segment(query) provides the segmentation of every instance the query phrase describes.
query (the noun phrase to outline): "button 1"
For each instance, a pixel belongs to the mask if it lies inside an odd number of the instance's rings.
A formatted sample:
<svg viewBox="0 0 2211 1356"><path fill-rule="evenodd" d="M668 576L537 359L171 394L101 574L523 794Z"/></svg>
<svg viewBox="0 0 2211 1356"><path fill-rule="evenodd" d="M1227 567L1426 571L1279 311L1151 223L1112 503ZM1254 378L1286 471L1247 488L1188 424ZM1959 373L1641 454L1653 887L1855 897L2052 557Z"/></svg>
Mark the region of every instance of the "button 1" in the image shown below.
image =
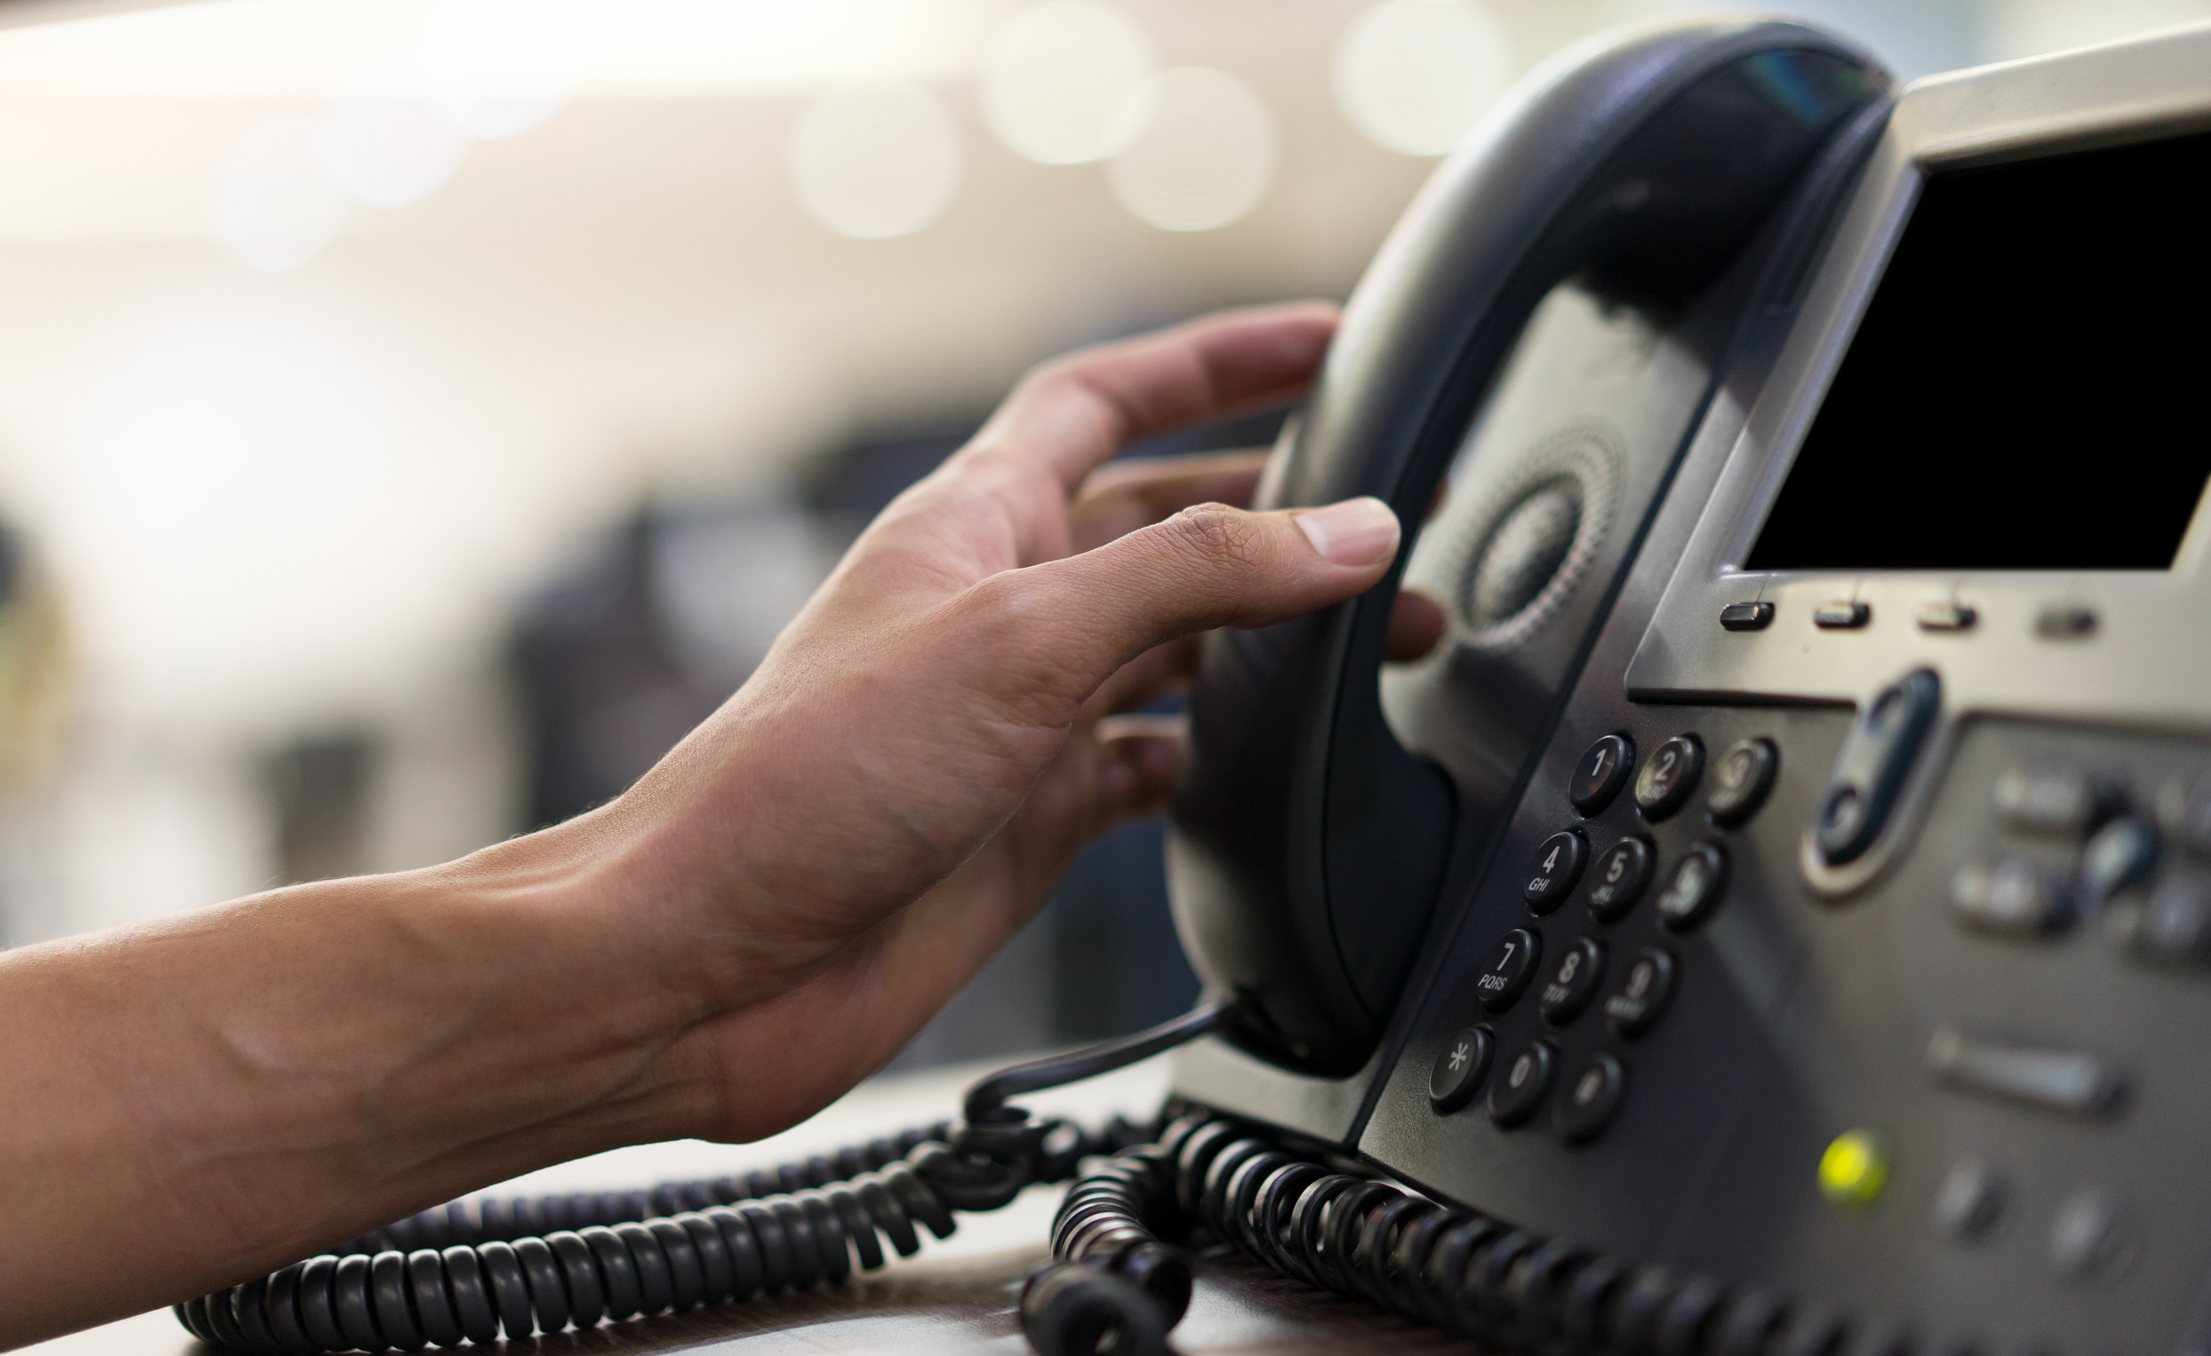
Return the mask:
<svg viewBox="0 0 2211 1356"><path fill-rule="evenodd" d="M1672 931L1685 932L1701 924L1718 904L1725 885L1726 860L1722 851L1712 843L1699 843L1690 847L1674 869L1655 905L1663 925Z"/></svg>
<svg viewBox="0 0 2211 1356"><path fill-rule="evenodd" d="M1506 934L1491 950L1475 986L1480 1004L1489 1012L1500 1012L1510 1007L1531 982L1540 958L1541 944L1538 935L1523 929L1516 929Z"/></svg>
<svg viewBox="0 0 2211 1356"><path fill-rule="evenodd" d="M2146 821L2132 817L2121 817L2097 832L2084 848L2076 889L2076 903L2084 914L2094 914L2120 892L2147 879L2154 872L2160 855L2156 829Z"/></svg>
<svg viewBox="0 0 2211 1356"><path fill-rule="evenodd" d="M1634 1038L1650 1030L1662 1014L1674 988L1676 965L1670 953L1654 946L1639 953L1621 986L1604 1001L1603 1012L1615 1032L1623 1038Z"/></svg>
<svg viewBox="0 0 2211 1356"><path fill-rule="evenodd" d="M2017 832L2080 839L2120 811L2124 796L2117 784L2093 777L2084 769L2074 765L2013 763L2000 774L1992 790L1993 807L2007 828Z"/></svg>
<svg viewBox="0 0 2211 1356"><path fill-rule="evenodd" d="M1646 820L1657 822L1673 814L1691 796L1702 770L1703 752L1701 743L1693 734L1672 737L1659 747L1637 775L1634 795L1639 811Z"/></svg>
<svg viewBox="0 0 2211 1356"><path fill-rule="evenodd" d="M1815 817L1815 840L1823 861L1831 867L1857 860L1874 843L1885 823L1938 708L1941 682L1932 670L1920 668L1885 690L1861 713L1838 756Z"/></svg>
<svg viewBox="0 0 2211 1356"><path fill-rule="evenodd" d="M1655 851L1648 840L1639 836L1631 836L1616 843L1597 860L1588 901L1591 914L1601 923L1615 923L1630 911L1648 884L1656 859Z"/></svg>
<svg viewBox="0 0 2211 1356"><path fill-rule="evenodd" d="M1821 629L1857 629L1865 627L1870 622L1870 606L1862 601L1839 600L1822 604L1814 610L1814 624Z"/></svg>
<svg viewBox="0 0 2211 1356"><path fill-rule="evenodd" d="M1985 1238L2002 1217L2008 1194L2007 1183L2001 1171L1985 1160L1976 1158L1959 1161L1949 1170L1937 1191L1932 1213L1934 1227L1940 1235L1962 1242Z"/></svg>
<svg viewBox="0 0 2211 1356"><path fill-rule="evenodd" d="M1593 1139L1612 1119L1622 1099L1626 1077L1622 1063L1611 1054L1599 1052L1566 1085L1565 1094L1554 1109L1554 1124L1567 1141L1578 1143Z"/></svg>
<svg viewBox="0 0 2211 1356"><path fill-rule="evenodd" d="M1599 813L1614 799L1625 784L1634 762L1634 746L1626 737L1615 734L1605 736L1594 742L1578 762L1569 786L1569 799L1575 811L1585 817Z"/></svg>
<svg viewBox="0 0 2211 1356"><path fill-rule="evenodd" d="M2165 964L2200 965L2211 961L2211 891L2202 880L2176 876L2165 878L2152 890L2130 939L2132 951L2141 958Z"/></svg>
<svg viewBox="0 0 2211 1356"><path fill-rule="evenodd" d="M1752 631L1764 629L1771 623L1775 614L1774 604L1767 602L1738 602L1725 605L1721 610L1720 621L1723 628L1730 631Z"/></svg>
<svg viewBox="0 0 2211 1356"><path fill-rule="evenodd" d="M2053 1220L2049 1241L2050 1260L2060 1274L2079 1281L2108 1277L2123 1269L2131 1251L2116 1205L2105 1192L2091 1190L2077 1193L2062 1204Z"/></svg>
<svg viewBox="0 0 2211 1356"><path fill-rule="evenodd" d="M2097 1056L2080 1051L2031 1047L1968 1039L1953 1028L1943 1027L1934 1032L1925 1055L1928 1069L1939 1080L1952 1088L2010 1099L2051 1110L2094 1115L2115 1108L2124 1093L2123 1079L2113 1065Z"/></svg>
<svg viewBox="0 0 2211 1356"><path fill-rule="evenodd" d="M1568 1025L1587 1008L1602 983L1606 957L1605 948L1595 940L1581 939L1567 949L1539 995L1539 1008L1544 1021L1557 1026Z"/></svg>
<svg viewBox="0 0 2211 1356"><path fill-rule="evenodd" d="M1961 632L1972 628L1978 619L1976 610L1970 606L1951 601L1933 601L1921 605L1917 611L1916 620L1920 629L1935 632Z"/></svg>
<svg viewBox="0 0 2211 1356"><path fill-rule="evenodd" d="M1763 738L1751 738L1734 742L1717 760L1713 768L1714 786L1707 800L1707 811L1713 823L1723 826L1734 826L1749 818L1761 805L1771 790L1778 768L1778 754L1773 742Z"/></svg>
<svg viewBox="0 0 2211 1356"><path fill-rule="evenodd" d="M1523 896L1531 911L1538 915L1549 914L1564 901L1582 874L1588 855L1588 844L1578 831L1566 830L1552 835L1539 844L1524 879Z"/></svg>
<svg viewBox="0 0 2211 1356"><path fill-rule="evenodd" d="M1490 1115L1497 1124L1508 1128L1523 1124L1534 1116L1549 1091L1556 1074L1557 1056L1552 1046L1541 1040L1528 1044L1501 1070L1498 1082L1491 1085L1488 1100Z"/></svg>
<svg viewBox="0 0 2211 1356"><path fill-rule="evenodd" d="M1458 1031L1439 1054L1431 1071L1430 1090L1432 1104L1437 1112L1446 1114L1457 1111L1469 1103L1490 1067L1494 1050L1494 1038L1486 1028L1475 1027Z"/></svg>
<svg viewBox="0 0 2211 1356"><path fill-rule="evenodd" d="M2070 921L2069 899L2070 881L2065 871L2012 856L1992 866L1981 862L1968 863L1954 874L1948 896L1952 915L1961 925L1981 932L2014 936L2042 936L2062 931Z"/></svg>

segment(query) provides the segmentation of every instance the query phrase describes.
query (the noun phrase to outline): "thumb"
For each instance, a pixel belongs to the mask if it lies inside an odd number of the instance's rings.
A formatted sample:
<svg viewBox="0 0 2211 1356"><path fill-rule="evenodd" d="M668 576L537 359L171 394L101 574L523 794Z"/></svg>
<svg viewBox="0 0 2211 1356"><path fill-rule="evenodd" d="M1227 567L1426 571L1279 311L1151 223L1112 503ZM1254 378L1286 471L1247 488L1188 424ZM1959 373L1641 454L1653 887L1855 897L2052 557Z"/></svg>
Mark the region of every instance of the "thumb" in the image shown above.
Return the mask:
<svg viewBox="0 0 2211 1356"><path fill-rule="evenodd" d="M1224 626L1247 628L1271 625L1357 595L1378 584L1397 552L1402 532L1394 512L1378 498L1362 497L1316 509L1255 513L1215 503L1198 505L1083 554L1032 567L1033 585L1084 620L1072 666L1099 675L1110 673L1129 658L1177 636Z"/></svg>

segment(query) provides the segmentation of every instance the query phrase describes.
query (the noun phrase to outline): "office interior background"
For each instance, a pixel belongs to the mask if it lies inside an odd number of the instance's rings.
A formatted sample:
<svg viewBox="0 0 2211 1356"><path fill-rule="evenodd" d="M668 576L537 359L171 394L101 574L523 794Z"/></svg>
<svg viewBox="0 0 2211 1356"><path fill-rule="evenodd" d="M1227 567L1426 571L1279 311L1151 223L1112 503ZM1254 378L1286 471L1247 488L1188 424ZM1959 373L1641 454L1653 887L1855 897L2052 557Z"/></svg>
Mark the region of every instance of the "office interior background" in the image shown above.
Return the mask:
<svg viewBox="0 0 2211 1356"><path fill-rule="evenodd" d="M614 796L738 685L868 517L960 442L1025 366L1052 353L1229 304L1344 294L1439 155L1517 75L1589 32L1685 7L1633 0L223 0L120 10L91 0L0 0L0 938L12 946L199 907L291 881L430 865ZM1120 1032L1179 1011L1197 991L1168 920L1157 825L1137 825L1094 848L1035 924L900 1058L914 1066ZM2211 15L2211 0L1827 0L1785 8L1864 40L1903 77L2089 43ZM1260 417L1149 450L1266 443L1276 421Z"/></svg>

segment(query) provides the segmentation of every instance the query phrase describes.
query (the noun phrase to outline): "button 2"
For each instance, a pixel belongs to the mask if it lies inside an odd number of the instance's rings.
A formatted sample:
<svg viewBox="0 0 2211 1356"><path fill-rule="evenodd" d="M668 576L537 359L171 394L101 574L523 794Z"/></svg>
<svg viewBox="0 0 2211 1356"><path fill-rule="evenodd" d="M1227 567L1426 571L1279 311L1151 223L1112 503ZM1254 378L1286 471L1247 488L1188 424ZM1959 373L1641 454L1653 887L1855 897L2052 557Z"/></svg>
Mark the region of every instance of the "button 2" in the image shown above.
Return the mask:
<svg viewBox="0 0 2211 1356"><path fill-rule="evenodd" d="M1591 914L1600 922L1609 924L1617 921L1628 913L1646 887L1655 863L1655 852L1648 840L1637 835L1616 842L1597 862L1588 899Z"/></svg>
<svg viewBox="0 0 2211 1356"><path fill-rule="evenodd" d="M1724 827L1738 824L1748 819L1761 805L1771 790L1778 766L1778 753L1772 741L1761 738L1738 740L1722 754L1714 766L1714 787L1707 801L1707 811L1713 823Z"/></svg>
<svg viewBox="0 0 2211 1356"><path fill-rule="evenodd" d="M1585 817L1599 813L1615 798L1624 785L1634 764L1634 745L1622 735L1606 735L1594 742L1577 763L1569 788L1569 799L1576 812Z"/></svg>
<svg viewBox="0 0 2211 1356"><path fill-rule="evenodd" d="M1524 880L1523 897L1532 912L1540 916L1552 912L1565 899L1581 876L1588 854L1587 842L1578 831L1568 830L1551 835L1539 845Z"/></svg>
<svg viewBox="0 0 2211 1356"><path fill-rule="evenodd" d="M1693 734L1670 738L1656 750L1636 778L1635 799L1639 810L1645 819L1655 823L1668 817L1688 799L1702 771L1703 751L1701 744Z"/></svg>
<svg viewBox="0 0 2211 1356"><path fill-rule="evenodd" d="M1725 883L1726 859L1721 850L1712 843L1698 843L1689 848L1674 870L1655 905L1663 926L1675 932L1687 931L1701 924L1718 904Z"/></svg>
<svg viewBox="0 0 2211 1356"><path fill-rule="evenodd" d="M1648 1032L1662 1014L1674 988L1676 968L1672 956L1665 950L1653 947L1643 950L1637 957L1620 988L1606 999L1602 1010L1617 1035L1631 1039Z"/></svg>
<svg viewBox="0 0 2211 1356"><path fill-rule="evenodd" d="M1488 1029L1475 1027L1458 1031L1439 1054L1431 1072L1430 1089L1432 1105L1440 1113L1456 1112L1470 1101L1491 1065L1495 1041Z"/></svg>
<svg viewBox="0 0 2211 1356"><path fill-rule="evenodd" d="M1539 1009L1545 1021L1556 1026L1568 1025L1587 1008L1603 978L1606 955L1602 944L1590 939L1581 939L1568 948L1539 996Z"/></svg>
<svg viewBox="0 0 2211 1356"><path fill-rule="evenodd" d="M1491 950L1475 986L1479 1001L1486 1010L1495 1013L1509 1008L1530 984L1540 958L1541 945L1539 937L1524 929L1516 929L1506 934Z"/></svg>
<svg viewBox="0 0 2211 1356"><path fill-rule="evenodd" d="M1557 1057L1555 1050L1546 1042L1538 1040L1527 1045L1501 1071L1497 1082L1491 1085L1488 1101L1490 1115L1497 1124L1508 1128L1522 1124L1532 1118L1548 1093L1556 1075Z"/></svg>

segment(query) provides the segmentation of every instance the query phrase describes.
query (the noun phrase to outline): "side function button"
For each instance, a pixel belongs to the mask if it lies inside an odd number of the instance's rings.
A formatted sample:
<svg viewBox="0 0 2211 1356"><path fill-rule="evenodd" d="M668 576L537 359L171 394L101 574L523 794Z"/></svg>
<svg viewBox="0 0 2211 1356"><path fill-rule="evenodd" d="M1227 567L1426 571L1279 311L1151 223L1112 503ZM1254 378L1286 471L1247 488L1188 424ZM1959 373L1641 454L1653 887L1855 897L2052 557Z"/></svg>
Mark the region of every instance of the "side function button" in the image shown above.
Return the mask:
<svg viewBox="0 0 2211 1356"><path fill-rule="evenodd" d="M1554 1123L1561 1135L1571 1143L1586 1142L1600 1133L1616 1113L1624 1092L1626 1073L1620 1061L1611 1054L1599 1052L1566 1085L1564 1094L1554 1109Z"/></svg>
<svg viewBox="0 0 2211 1356"><path fill-rule="evenodd" d="M1707 800L1707 811L1713 823L1724 827L1740 824L1756 812L1770 792L1778 769L1778 751L1770 739L1750 738L1737 741L1721 754L1713 769L1714 786Z"/></svg>
<svg viewBox="0 0 2211 1356"><path fill-rule="evenodd" d="M1992 792L1994 809L2007 828L2024 833L2077 839L2085 836L2121 811L2124 796L2117 783L2094 777L2085 768L2069 765L2014 763L1999 775Z"/></svg>
<svg viewBox="0 0 2211 1356"><path fill-rule="evenodd" d="M1510 1007L1530 984L1540 959L1541 945L1538 935L1524 929L1516 929L1506 934L1492 949L1475 984L1479 1002L1488 1012L1500 1012Z"/></svg>
<svg viewBox="0 0 2211 1356"><path fill-rule="evenodd" d="M2063 1277L2083 1281L2108 1278L2123 1270L2133 1251L2115 1202L2103 1191L2090 1190L2076 1193L2061 1205L2053 1220L2049 1241L2049 1254L2052 1265Z"/></svg>
<svg viewBox="0 0 2211 1356"><path fill-rule="evenodd" d="M1656 908L1663 926L1678 933L1695 928L1708 918L1717 905L1724 890L1727 860L1721 849L1713 843L1698 843L1691 846L1677 864L1656 901Z"/></svg>
<svg viewBox="0 0 2211 1356"><path fill-rule="evenodd" d="M2211 775L2198 779L2186 793L2182 811L2180 833L2190 849L2200 855L2211 856Z"/></svg>
<svg viewBox="0 0 2211 1356"><path fill-rule="evenodd" d="M1937 1029L1926 1051L1927 1066L1937 1079L1954 1088L2008 1099L2051 1110L2093 1115L2113 1109L2123 1097L2124 1083L2116 1068L2100 1057L2080 1051L2031 1047L1968 1039L1953 1028Z"/></svg>
<svg viewBox="0 0 2211 1356"><path fill-rule="evenodd" d="M1730 631L1752 631L1764 629L1771 624L1775 614L1775 605L1769 602L1739 602L1724 605L1719 616L1723 628Z"/></svg>
<svg viewBox="0 0 2211 1356"><path fill-rule="evenodd" d="M1495 1082L1491 1084L1488 1100L1489 1113L1498 1125L1510 1128L1523 1124L1536 1115L1556 1076L1557 1054L1548 1042L1538 1040L1527 1045L1501 1069Z"/></svg>
<svg viewBox="0 0 2211 1356"><path fill-rule="evenodd" d="M1857 629L1865 627L1870 621L1870 606L1863 602L1848 600L1837 600L1819 605L1814 612L1814 624L1821 629Z"/></svg>
<svg viewBox="0 0 2211 1356"><path fill-rule="evenodd" d="M1691 795L1702 771L1703 753L1701 742L1692 734L1670 738L1658 748L1637 775L1634 796L1639 811L1646 820L1657 822L1673 814Z"/></svg>
<svg viewBox="0 0 2211 1356"><path fill-rule="evenodd" d="M1640 952L1620 987L1605 1000L1602 1011L1615 1032L1624 1038L1638 1037L1651 1029L1663 1013L1674 988L1676 968L1673 958L1666 950L1653 947Z"/></svg>
<svg viewBox="0 0 2211 1356"><path fill-rule="evenodd" d="M1940 703L1940 683L1933 671L1921 668L1880 693L1857 720L1842 749L1816 811L1814 835L1821 858L1828 866L1840 866L1857 859L1872 845L1884 825Z"/></svg>
<svg viewBox="0 0 2211 1356"><path fill-rule="evenodd" d="M1597 859L1588 896L1589 909L1598 922L1615 923L1630 911L1648 884L1656 859L1655 850L1647 839L1632 835L1616 843Z"/></svg>
<svg viewBox="0 0 2211 1356"><path fill-rule="evenodd" d="M1917 609L1916 620L1920 629L1933 632L1961 632L1971 629L1979 619L1974 607L1953 601L1941 600L1924 603Z"/></svg>
<svg viewBox="0 0 2211 1356"><path fill-rule="evenodd" d="M1599 813L1616 797L1626 782L1634 763L1634 746L1626 737L1615 734L1605 736L1594 742L1577 763L1569 788L1569 799L1575 811L1586 818Z"/></svg>
<svg viewBox="0 0 2211 1356"><path fill-rule="evenodd" d="M1545 1021L1558 1026L1569 1024L1587 1008L1602 983L1606 957L1602 943L1582 938L1567 949L1539 995L1539 1009Z"/></svg>
<svg viewBox="0 0 2211 1356"><path fill-rule="evenodd" d="M1436 1111L1447 1114L1459 1110L1470 1102L1489 1069L1494 1054L1494 1038L1486 1028L1474 1027L1457 1032L1439 1054L1432 1068L1430 1083L1431 1102Z"/></svg>
<svg viewBox="0 0 2211 1356"><path fill-rule="evenodd" d="M2148 879L2155 870L2160 854L2156 830L2147 821L2132 817L2120 817L2101 829L2091 838L2083 852L2076 888L2076 904L2084 914L2092 914L2108 904L2116 894Z"/></svg>
<svg viewBox="0 0 2211 1356"><path fill-rule="evenodd" d="M1931 1217L1936 1233L1961 1243L1985 1238L2000 1221L2009 1195L2006 1179L2000 1170L1986 1160L1975 1158L1958 1161L1945 1176L1936 1193Z"/></svg>
<svg viewBox="0 0 2211 1356"><path fill-rule="evenodd" d="M2093 635L2098 628L2098 615L2092 607L2082 604L2049 604L2038 610L2035 626L2035 634L2042 639L2065 640L2084 639Z"/></svg>
<svg viewBox="0 0 2211 1356"><path fill-rule="evenodd" d="M1993 865L1982 862L1967 863L1954 874L1948 898L1952 915L1961 925L1981 932L2014 936L2044 936L2062 931L2070 920L2068 874L2060 869L2013 856Z"/></svg>
<svg viewBox="0 0 2211 1356"><path fill-rule="evenodd" d="M1524 879L1523 898L1533 913L1543 915L1552 912L1569 894L1581 876L1588 857L1588 843L1578 831L1566 830L1552 835L1539 844Z"/></svg>
<svg viewBox="0 0 2211 1356"><path fill-rule="evenodd" d="M2142 959L2169 965L2201 966L2211 962L2211 887L2201 880L2183 876L2170 876L2160 882L2151 892L2127 940L2133 953Z"/></svg>

